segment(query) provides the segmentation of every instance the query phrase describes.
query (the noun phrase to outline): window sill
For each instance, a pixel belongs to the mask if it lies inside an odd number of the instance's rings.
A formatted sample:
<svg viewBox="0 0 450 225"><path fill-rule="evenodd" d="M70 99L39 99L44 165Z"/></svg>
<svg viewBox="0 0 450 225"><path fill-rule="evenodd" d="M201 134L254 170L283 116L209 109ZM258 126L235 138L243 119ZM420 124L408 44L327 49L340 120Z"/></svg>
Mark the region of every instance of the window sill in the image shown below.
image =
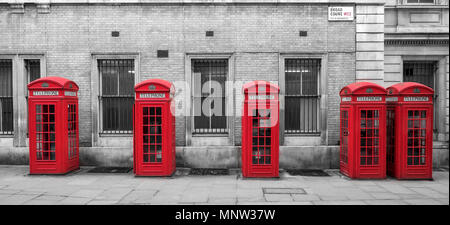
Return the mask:
<svg viewBox="0 0 450 225"><path fill-rule="evenodd" d="M14 136L14 134L0 134L0 138L13 138Z"/></svg>
<svg viewBox="0 0 450 225"><path fill-rule="evenodd" d="M99 133L99 137L132 137L133 135L133 133Z"/></svg>
<svg viewBox="0 0 450 225"><path fill-rule="evenodd" d="M288 133L290 134L284 133L284 136L289 137L320 137L321 133L319 132L317 133Z"/></svg>
<svg viewBox="0 0 450 225"><path fill-rule="evenodd" d="M227 137L229 136L228 132L227 134L212 134L214 133L208 134L198 134L194 133L193 132L192 137Z"/></svg>

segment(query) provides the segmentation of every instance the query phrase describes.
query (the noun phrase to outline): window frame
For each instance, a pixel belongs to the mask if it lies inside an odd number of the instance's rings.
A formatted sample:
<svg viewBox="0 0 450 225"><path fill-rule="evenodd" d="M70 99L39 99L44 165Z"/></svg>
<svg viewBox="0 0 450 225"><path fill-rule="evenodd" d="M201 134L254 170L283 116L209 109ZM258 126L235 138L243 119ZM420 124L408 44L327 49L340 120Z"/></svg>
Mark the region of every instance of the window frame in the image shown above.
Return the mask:
<svg viewBox="0 0 450 225"><path fill-rule="evenodd" d="M327 70L328 56L326 52L320 52L316 53L279 53L279 66L280 106L280 145L297 145L301 144L312 145L324 145L328 143L327 121L328 105L327 107L328 97L327 90L328 84L327 80L328 76ZM320 65L318 81L318 96L319 102L318 107L317 124L319 132L314 134L295 134L297 133L289 134L285 133L285 108L286 84L285 63L286 59L316 59L320 60ZM294 143L287 143L285 139L294 138L299 139Z"/></svg>
<svg viewBox="0 0 450 225"><path fill-rule="evenodd" d="M17 109L17 103L16 105L17 98L15 98L16 93L15 71L15 57L10 55L0 55L0 60L10 60L11 62L11 74L12 90L12 94L11 99L13 104L12 109L13 115L12 113L13 119L13 125L11 133L5 133L1 132L0 135L0 137L15 137L17 133L17 127L14 121L14 116L15 112ZM1 123L2 116L0 113L0 121Z"/></svg>
<svg viewBox="0 0 450 225"><path fill-rule="evenodd" d="M20 102L17 104L22 104L24 108L28 109L28 88L27 86L29 82L30 84L30 79L29 74L26 69L26 61L29 60L39 60L40 66L40 77L37 79L42 78L47 76L46 65L46 58L44 54L21 54L23 55L19 55L19 73L23 75L22 76L23 81L21 82L20 82L23 88L24 102ZM28 111L24 109L24 112L19 112L20 116L27 119L24 121L25 125L22 129L20 126L18 129L25 133L25 137L29 139L28 132ZM21 101L20 98L19 101Z"/></svg>
<svg viewBox="0 0 450 225"><path fill-rule="evenodd" d="M221 97L225 99L225 107L224 111L225 115L225 122L226 126L225 128L226 132L222 133L196 133L195 130L195 122L194 111L195 109L193 104L191 103L193 105L192 110L192 127L191 131L193 136L228 136L230 132L229 127L229 119L227 116L227 96L226 94L228 90L227 84L229 77L229 60L224 58L209 58L203 59L193 58L195 59L191 59L191 65L192 81L191 83L193 87L194 85L194 77L197 74L193 72L194 70L192 62L195 60L225 60L226 62L226 69L225 69L227 72L225 81L224 85L225 89L224 92L224 96ZM194 92L194 89L192 88L191 94L192 96L192 101L191 99L192 103L196 97L201 99L202 95L200 89L200 96L196 96ZM210 124L211 123L211 119L209 119Z"/></svg>
<svg viewBox="0 0 450 225"><path fill-rule="evenodd" d="M110 60L130 59L134 60L134 68L135 74L134 85L140 82L140 53L92 53L91 56L91 103L91 115L93 135L92 138L92 146L99 146L99 139L102 137L130 137L134 134L130 133L103 133L102 118L103 117L101 104L100 100L101 86L101 82L100 75L98 67L98 60L112 59Z"/></svg>
<svg viewBox="0 0 450 225"><path fill-rule="evenodd" d="M128 97L124 97L120 95L120 84L119 77L116 78L118 78L117 85L118 85L117 90L118 94L116 95L103 95L103 85L100 72L99 73L99 114L100 119L99 123L100 127L100 131L101 135L120 134L128 134L128 135L133 133L133 129L129 130L117 130L110 132L105 132L104 129L103 119L103 114L104 110L102 102L104 101L104 99L117 97L115 98L130 98ZM134 60L135 59L113 59L107 58L109 59L97 59L97 70L99 70L98 63L99 60ZM136 81L134 81L134 85L137 85ZM132 95L134 99L134 92ZM135 62L133 61L133 65Z"/></svg>
<svg viewBox="0 0 450 225"><path fill-rule="evenodd" d="M320 100L321 92L320 87L321 67L322 67L321 63L321 59L315 58L285 58L283 63L285 64L285 70L286 68L286 61L289 60L318 60L319 62L319 69L316 71L318 72L317 76L317 91L316 95L304 94L303 93L303 76L304 75L300 76L300 94L292 94L288 95L286 85L285 86L284 99L285 97L284 101L286 101L286 97L294 97L303 98L314 97L318 99L318 104L316 105L317 109L316 108L317 113L316 118L317 116L317 128L318 132L304 133L287 133L285 128L284 131L286 136L316 136L320 134L320 120L319 116L320 112ZM286 71L284 71L284 77L286 81ZM286 118L286 111L285 109L284 114L285 120ZM285 104L285 108L286 110L286 106ZM300 117L300 113L298 116Z"/></svg>
<svg viewBox="0 0 450 225"><path fill-rule="evenodd" d="M233 53L214 53L210 54L196 53L186 53L185 62L185 80L188 84L188 94L185 95L185 101L186 105L185 112L187 116L185 118L186 146L198 145L197 141L192 139L202 138L201 139L209 144L216 145L234 145L235 141L235 127L234 98L233 94L235 90L233 90L234 78L234 57ZM227 78L225 84L226 89L225 92L225 107L226 105L225 113L227 116L227 121L226 121L228 132L227 134L193 134L194 123L193 116L193 94L192 85L193 79L192 60L195 59L227 59L228 69Z"/></svg>

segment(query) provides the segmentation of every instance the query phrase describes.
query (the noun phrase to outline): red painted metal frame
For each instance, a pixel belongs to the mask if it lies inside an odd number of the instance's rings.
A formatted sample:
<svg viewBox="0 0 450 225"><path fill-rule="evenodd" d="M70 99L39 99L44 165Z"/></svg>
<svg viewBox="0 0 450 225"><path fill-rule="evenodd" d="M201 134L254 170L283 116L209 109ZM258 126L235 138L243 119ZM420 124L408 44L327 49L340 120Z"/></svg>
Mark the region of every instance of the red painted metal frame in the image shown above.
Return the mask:
<svg viewBox="0 0 450 225"><path fill-rule="evenodd" d="M175 156L176 158L175 131L175 119L174 115L175 111L173 97L175 90L173 84L167 81L159 79L150 79L140 83L135 86L135 90L136 96L133 111L133 129L134 133L133 144L133 152L134 158L133 162L134 172L136 176L170 176L174 173L176 165Z"/></svg>
<svg viewBox="0 0 450 225"><path fill-rule="evenodd" d="M75 82L61 77L44 77L36 80L28 84L29 96L28 100L29 154L30 174L64 174L74 170L79 169L79 134L78 123L79 119L78 112L78 92L79 88Z"/></svg>
<svg viewBox="0 0 450 225"><path fill-rule="evenodd" d="M245 97L244 104L242 122L242 173L244 177L279 177L279 100L278 96L279 92L279 87L266 81L254 81L246 84L243 87ZM269 110L270 114L255 114L255 110ZM258 125L254 127L252 122L254 119L258 121ZM265 122L261 130L261 122ZM253 137L258 141L255 144ZM256 129L256 137L254 135ZM256 151L253 151L254 147Z"/></svg>
<svg viewBox="0 0 450 225"><path fill-rule="evenodd" d="M340 92L341 100L340 107L341 115L340 129L341 127L340 137L341 141L340 145L340 169L341 173L351 178L358 179L382 179L386 177L386 107L385 103L386 91L382 86L368 82L357 82L342 88ZM347 124L347 133L343 132L345 129L343 117L343 112L348 112ZM347 137L347 143L342 142Z"/></svg>
<svg viewBox="0 0 450 225"><path fill-rule="evenodd" d="M393 136L387 140L393 143L392 148L388 150L391 156L391 160L388 159L387 170L389 175L399 179L432 179L432 163L433 121L433 98L434 90L422 84L413 82L406 82L393 85L387 88L387 109L395 114L392 122Z"/></svg>

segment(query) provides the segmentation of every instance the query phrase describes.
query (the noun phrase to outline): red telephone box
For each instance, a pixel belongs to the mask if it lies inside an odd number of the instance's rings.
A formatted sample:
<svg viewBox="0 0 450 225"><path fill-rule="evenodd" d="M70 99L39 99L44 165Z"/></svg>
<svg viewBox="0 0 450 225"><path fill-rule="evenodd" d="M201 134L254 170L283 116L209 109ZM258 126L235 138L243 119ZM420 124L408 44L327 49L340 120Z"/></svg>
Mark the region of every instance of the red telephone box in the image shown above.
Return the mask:
<svg viewBox="0 0 450 225"><path fill-rule="evenodd" d="M176 164L175 159L176 155L175 148L175 123L173 97L175 90L173 84L167 81L159 79L150 79L140 83L135 86L136 97L133 111L134 133L134 146L133 150L134 156L134 172L136 176L171 176L175 170Z"/></svg>
<svg viewBox="0 0 450 225"><path fill-rule="evenodd" d="M279 92L279 87L266 81L254 81L246 84L243 87L245 97L242 121L242 172L244 177L279 177L279 100L278 96Z"/></svg>
<svg viewBox="0 0 450 225"><path fill-rule="evenodd" d="M387 107L387 170L389 175L401 179L432 179L432 164L433 118L433 89L421 84L413 82L406 82L393 85L387 89L387 97L386 99Z"/></svg>
<svg viewBox="0 0 450 225"><path fill-rule="evenodd" d="M386 178L386 172L386 109L385 102L386 90L382 86L368 82L357 82L349 85L341 89L340 94L341 98L340 109L340 170L343 174L352 178Z"/></svg>
<svg viewBox="0 0 450 225"><path fill-rule="evenodd" d="M75 82L61 77L45 77L36 80L28 84L29 95L28 102L29 134L30 170L30 174L63 174L79 168L78 101L77 92L79 88Z"/></svg>

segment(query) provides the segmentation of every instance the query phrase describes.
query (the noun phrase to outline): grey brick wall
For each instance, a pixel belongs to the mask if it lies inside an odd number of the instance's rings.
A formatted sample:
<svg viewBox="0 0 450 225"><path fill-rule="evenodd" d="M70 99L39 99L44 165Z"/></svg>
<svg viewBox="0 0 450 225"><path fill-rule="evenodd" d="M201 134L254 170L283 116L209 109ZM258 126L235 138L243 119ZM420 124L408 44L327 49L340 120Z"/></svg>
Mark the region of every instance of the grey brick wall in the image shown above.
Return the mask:
<svg viewBox="0 0 450 225"><path fill-rule="evenodd" d="M157 77L172 81L185 80L185 53L232 53L235 58L235 81L249 81L257 79L263 79L277 82L279 75L279 53L287 53L305 55L312 53L328 54L328 75L328 130L329 144L337 144L338 136L338 92L342 86L354 82L355 76L356 21L346 22L328 22L327 17L327 4L236 4L214 5L203 4L131 5L88 5L52 4L48 14L38 14L34 5L25 5L25 14L12 14L7 6L0 6L0 54L44 54L47 61L47 75L68 77L80 85L80 141L83 146L90 146L92 137L91 100L91 74L92 55L113 53L118 54L139 53L140 80ZM177 145L185 145L185 119L177 116ZM156 58L157 49L169 50L169 58L161 59ZM240 119L236 119L236 144L240 144ZM242 99L239 90L235 90L235 99L237 106ZM214 30L214 37L205 37L205 30ZM300 29L309 32L307 37L299 37ZM111 31L120 31L120 37L111 37Z"/></svg>

